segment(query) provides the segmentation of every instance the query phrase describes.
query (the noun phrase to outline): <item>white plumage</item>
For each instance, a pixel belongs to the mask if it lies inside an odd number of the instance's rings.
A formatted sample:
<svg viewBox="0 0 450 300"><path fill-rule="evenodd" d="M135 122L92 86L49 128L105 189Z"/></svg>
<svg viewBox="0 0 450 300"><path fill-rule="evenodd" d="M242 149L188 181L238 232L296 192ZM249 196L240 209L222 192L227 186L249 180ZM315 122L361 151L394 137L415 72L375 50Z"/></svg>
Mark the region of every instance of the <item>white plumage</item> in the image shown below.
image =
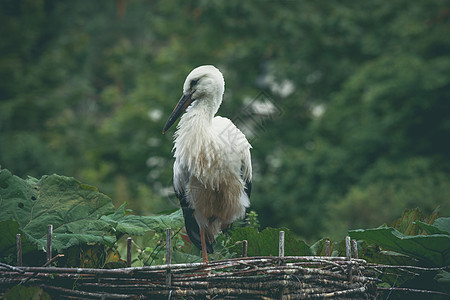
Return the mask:
<svg viewBox="0 0 450 300"><path fill-rule="evenodd" d="M215 235L227 228L238 218L244 216L245 210L250 204L249 199L251 188L252 172L250 151L251 147L244 135L229 119L221 117L214 117L221 103L224 90L224 80L220 71L212 66L202 66L195 69L187 76L183 88L183 96L175 108L165 126L163 132L169 128L184 111L174 136L174 189L183 209L186 227L189 236L193 243L203 251L204 261L207 261L206 250L211 253ZM203 234L207 235L205 240Z"/></svg>

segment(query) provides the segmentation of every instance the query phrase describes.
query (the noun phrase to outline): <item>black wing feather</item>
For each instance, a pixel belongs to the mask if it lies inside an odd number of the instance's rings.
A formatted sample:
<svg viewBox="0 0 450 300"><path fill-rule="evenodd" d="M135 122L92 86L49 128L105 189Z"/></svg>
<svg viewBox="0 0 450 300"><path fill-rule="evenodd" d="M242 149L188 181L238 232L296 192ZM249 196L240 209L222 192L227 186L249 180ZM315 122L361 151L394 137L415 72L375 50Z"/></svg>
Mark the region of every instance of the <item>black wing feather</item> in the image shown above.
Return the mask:
<svg viewBox="0 0 450 300"><path fill-rule="evenodd" d="M245 184L245 190L244 188L246 195L247 193L248 198L250 199L252 187L252 183L251 181L247 181Z"/></svg>
<svg viewBox="0 0 450 300"><path fill-rule="evenodd" d="M199 226L194 216L194 212L195 210L190 207L186 197L186 193L183 191L180 193L175 192L178 199L179 199L183 214L184 217L186 230L189 238L196 247L201 250L201 242L200 231ZM213 247L211 243L209 243L206 238L206 249L208 253L213 253Z"/></svg>

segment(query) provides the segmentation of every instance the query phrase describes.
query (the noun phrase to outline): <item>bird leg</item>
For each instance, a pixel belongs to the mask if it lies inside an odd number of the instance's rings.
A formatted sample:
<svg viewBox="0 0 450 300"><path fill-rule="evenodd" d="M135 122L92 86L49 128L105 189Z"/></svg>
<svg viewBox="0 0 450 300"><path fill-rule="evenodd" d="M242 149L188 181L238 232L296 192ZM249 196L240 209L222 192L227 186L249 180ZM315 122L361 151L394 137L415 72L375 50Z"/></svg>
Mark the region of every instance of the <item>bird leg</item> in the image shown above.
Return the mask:
<svg viewBox="0 0 450 300"><path fill-rule="evenodd" d="M208 263L207 250L206 250L205 233L204 231L201 227L200 229L201 241L202 251L203 263Z"/></svg>

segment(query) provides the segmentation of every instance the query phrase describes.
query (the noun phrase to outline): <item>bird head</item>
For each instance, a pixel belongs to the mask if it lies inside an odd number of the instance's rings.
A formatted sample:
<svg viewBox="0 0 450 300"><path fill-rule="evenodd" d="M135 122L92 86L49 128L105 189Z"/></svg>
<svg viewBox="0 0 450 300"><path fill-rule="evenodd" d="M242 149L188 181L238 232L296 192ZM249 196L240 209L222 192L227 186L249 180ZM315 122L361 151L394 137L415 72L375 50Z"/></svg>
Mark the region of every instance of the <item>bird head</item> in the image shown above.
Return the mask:
<svg viewBox="0 0 450 300"><path fill-rule="evenodd" d="M163 131L164 134L175 122L189 106L204 106L213 115L216 113L221 103L225 85L223 75L218 69L211 65L206 65L195 68L187 77L183 86L183 95L176 106L165 125Z"/></svg>

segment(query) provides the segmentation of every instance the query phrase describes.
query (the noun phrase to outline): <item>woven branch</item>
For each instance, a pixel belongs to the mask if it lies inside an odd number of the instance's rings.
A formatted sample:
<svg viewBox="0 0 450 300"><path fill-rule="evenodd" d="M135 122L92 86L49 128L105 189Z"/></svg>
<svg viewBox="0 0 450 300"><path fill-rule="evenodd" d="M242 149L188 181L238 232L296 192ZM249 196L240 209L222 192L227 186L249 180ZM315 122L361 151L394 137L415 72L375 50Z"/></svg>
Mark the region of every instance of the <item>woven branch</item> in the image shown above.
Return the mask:
<svg viewBox="0 0 450 300"><path fill-rule="evenodd" d="M35 286L39 286L56 298L72 298L93 299L97 298L120 299L133 297L140 297L154 299L179 299L212 296L216 299L238 299L243 297L247 299L294 299L317 298L374 299L379 294L394 292L398 293L449 296L441 292L399 288L376 288L376 283L381 281L373 276L379 274L387 274L391 271L402 272L415 275L421 273L448 269L448 267L438 268L428 268L412 266L397 266L368 264L363 260L357 259L314 257L251 257L212 262L208 264L198 263L181 264L115 269L50 268L42 267L14 267L0 263L0 296L10 288L18 284ZM349 282L348 268L351 272L351 282ZM167 281L168 273L171 280Z"/></svg>
<svg viewBox="0 0 450 300"><path fill-rule="evenodd" d="M4 293L8 288L26 281L27 285L39 286L56 298L103 298L119 299L133 297L141 297L155 299L177 299L203 297L209 295L217 299L238 299L243 297L247 299L297 299L320 296L325 297L357 298L362 295L368 299L375 299L374 279L364 273L364 268L368 264L363 260L357 259L314 257L292 256L290 257L250 257L212 262L208 264L195 263L112 269L21 267L0 266L0 293ZM352 269L352 283L348 282L347 267ZM166 280L169 273L171 277L169 281Z"/></svg>

